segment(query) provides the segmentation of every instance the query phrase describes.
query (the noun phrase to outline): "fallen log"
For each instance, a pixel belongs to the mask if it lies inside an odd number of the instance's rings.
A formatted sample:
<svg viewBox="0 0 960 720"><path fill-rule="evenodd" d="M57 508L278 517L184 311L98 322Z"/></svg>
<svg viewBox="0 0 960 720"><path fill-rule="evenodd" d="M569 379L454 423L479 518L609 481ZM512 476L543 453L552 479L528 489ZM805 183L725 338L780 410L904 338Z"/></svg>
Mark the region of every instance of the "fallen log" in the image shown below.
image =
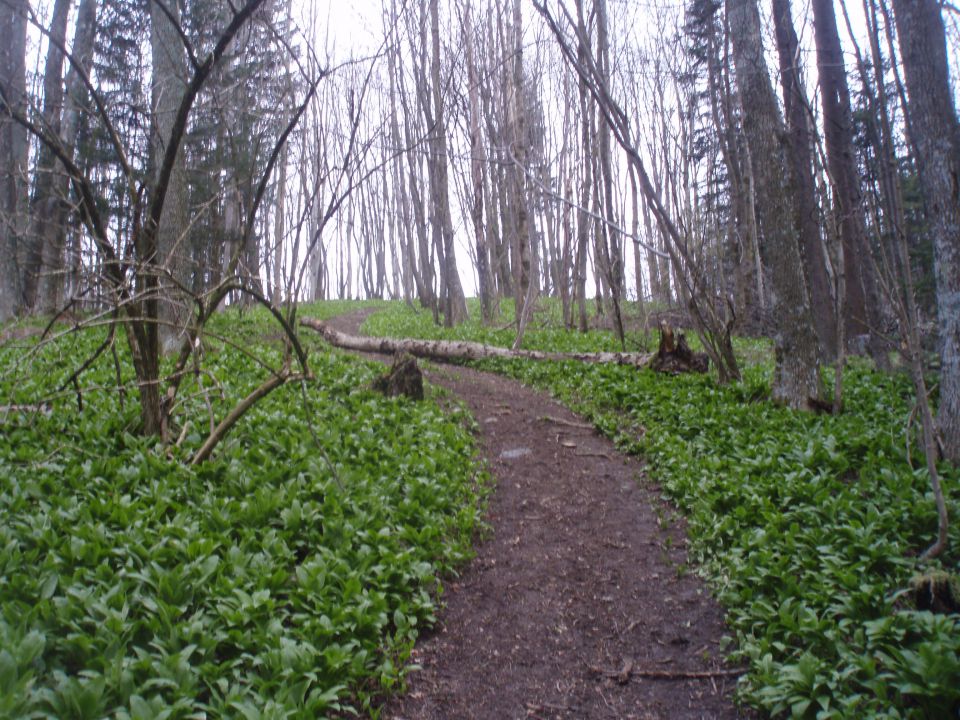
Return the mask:
<svg viewBox="0 0 960 720"><path fill-rule="evenodd" d="M332 345L345 349L363 352L387 354L406 353L417 357L439 361L493 359L519 359L565 361L573 360L588 363L625 365L640 368L648 368L657 358L659 353L605 352L591 353L569 352L552 352L528 350L515 350L466 341L440 341L413 339L380 338L352 335L335 330L324 322L305 317L300 324L317 331ZM694 371L705 372L706 366L689 368ZM670 370L676 372L676 366Z"/></svg>

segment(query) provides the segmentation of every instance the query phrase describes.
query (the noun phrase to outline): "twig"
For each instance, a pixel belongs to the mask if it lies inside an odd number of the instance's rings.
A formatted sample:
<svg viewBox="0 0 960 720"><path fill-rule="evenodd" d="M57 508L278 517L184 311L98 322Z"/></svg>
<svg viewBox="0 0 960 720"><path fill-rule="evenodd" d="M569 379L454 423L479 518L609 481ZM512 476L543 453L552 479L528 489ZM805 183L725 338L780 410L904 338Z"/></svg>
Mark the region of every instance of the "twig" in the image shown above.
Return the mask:
<svg viewBox="0 0 960 720"><path fill-rule="evenodd" d="M588 667L592 672L605 677L616 679L622 683L631 676L655 679L679 680L686 679L705 679L728 676L739 676L748 672L747 668L720 669L703 671L678 671L648 670L635 668L628 662L622 670L616 671L605 670L592 666Z"/></svg>
<svg viewBox="0 0 960 720"><path fill-rule="evenodd" d="M176 447L180 447L185 439L190 428L191 424L188 419L184 424L184 425L178 438L175 444Z"/></svg>
<svg viewBox="0 0 960 720"><path fill-rule="evenodd" d="M595 428L593 424L566 420L552 416L543 416L538 419L545 422L550 422L561 425L585 429L594 430Z"/></svg>

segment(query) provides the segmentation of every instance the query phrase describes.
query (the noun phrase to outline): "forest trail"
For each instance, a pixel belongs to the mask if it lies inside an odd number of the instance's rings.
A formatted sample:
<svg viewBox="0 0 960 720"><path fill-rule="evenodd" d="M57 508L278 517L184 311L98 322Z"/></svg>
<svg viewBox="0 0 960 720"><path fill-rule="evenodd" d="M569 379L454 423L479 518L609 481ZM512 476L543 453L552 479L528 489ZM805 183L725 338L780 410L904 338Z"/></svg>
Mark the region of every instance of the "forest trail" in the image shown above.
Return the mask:
<svg viewBox="0 0 960 720"><path fill-rule="evenodd" d="M425 373L429 381L450 391L468 406L479 425L479 445L495 481L486 519L493 532L477 546L477 556L457 577L444 583L444 605L437 626L420 637L411 660L423 668L409 676L407 693L388 700L381 717L387 720L484 720L736 718L739 714L731 699L736 677L723 670L719 641L724 632L722 612L699 578L687 571L684 528L649 481L637 482L644 472L639 460L624 455L579 418L549 398L502 376L446 365ZM330 322L339 331L355 333L369 311L347 315Z"/></svg>

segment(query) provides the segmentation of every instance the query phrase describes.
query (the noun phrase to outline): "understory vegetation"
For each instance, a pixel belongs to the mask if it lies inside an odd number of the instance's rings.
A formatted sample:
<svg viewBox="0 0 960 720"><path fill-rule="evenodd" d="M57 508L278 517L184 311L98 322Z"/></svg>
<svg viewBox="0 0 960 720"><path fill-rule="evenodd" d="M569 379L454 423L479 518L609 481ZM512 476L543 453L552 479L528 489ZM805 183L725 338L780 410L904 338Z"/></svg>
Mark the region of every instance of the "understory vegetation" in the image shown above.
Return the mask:
<svg viewBox="0 0 960 720"><path fill-rule="evenodd" d="M547 390L586 417L624 448L648 459L650 476L687 517L691 557L709 579L726 612L731 635L730 662L750 668L740 685L741 701L777 716L832 718L954 718L960 706L960 617L916 610L908 592L914 575L940 567L956 572L960 535L954 522L950 553L932 565L921 566L916 558L936 537L937 517L922 456L912 436L910 384L906 375L876 373L854 357L844 376L845 410L839 417L791 411L768 402L773 359L766 341L743 340L735 345L745 365L743 382L721 387L710 376L670 376L610 365L517 361L485 361L481 365ZM474 340L509 346L514 339L507 302L500 329L481 326L474 307L471 321L451 330L435 326L430 316L398 304L368 319L363 331L375 335ZM548 304L526 331L524 348L594 351L618 349L610 332L568 333L558 328L556 308ZM953 519L960 517L957 467L941 467ZM628 340L641 347L649 344L636 333Z"/></svg>
<svg viewBox="0 0 960 720"><path fill-rule="evenodd" d="M87 330L41 346L33 336L0 344L0 533L0 717L87 718L313 718L362 714L381 693L397 686L418 630L433 621L443 576L470 555L484 489L465 415L443 413L436 404L384 398L367 389L378 367L323 347L316 335L304 334L316 380L283 386L253 407L216 449L213 459L193 469L186 461L201 444L211 425L263 380L265 370L250 358L277 368L283 363L277 327L260 312L220 314L206 339L204 367L181 392L179 443L165 447L135 434L139 418L132 374L120 340L116 366L108 352L81 375L79 396L72 385L57 390L105 338L107 328ZM333 315L354 306L329 302L311 313Z"/></svg>

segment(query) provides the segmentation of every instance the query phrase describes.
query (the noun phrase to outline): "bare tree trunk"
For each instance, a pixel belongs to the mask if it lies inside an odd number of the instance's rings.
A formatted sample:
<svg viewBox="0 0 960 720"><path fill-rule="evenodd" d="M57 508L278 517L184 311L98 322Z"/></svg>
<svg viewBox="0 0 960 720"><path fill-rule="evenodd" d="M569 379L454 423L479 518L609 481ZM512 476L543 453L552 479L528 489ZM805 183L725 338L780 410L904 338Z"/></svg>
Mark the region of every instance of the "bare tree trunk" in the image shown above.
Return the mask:
<svg viewBox="0 0 960 720"><path fill-rule="evenodd" d="M288 150L284 147L278 169L279 174L276 187L276 193L274 229L273 266L272 294L271 301L275 307L279 307L283 301L282 273L285 230L285 205L287 174Z"/></svg>
<svg viewBox="0 0 960 720"><path fill-rule="evenodd" d="M454 235L449 201L447 143L440 69L440 49L438 0L430 0L431 41L432 56L431 65L431 79L433 108L432 147L432 160L434 164L432 197L435 221L443 243L437 248L442 250L442 278L445 285L444 302L444 321L447 326L455 326L467 318L466 304L459 276L454 245Z"/></svg>
<svg viewBox="0 0 960 720"><path fill-rule="evenodd" d="M514 0L513 5L511 68L509 90L509 119L511 135L511 152L512 158L510 203L514 220L512 228L511 247L516 321L518 329L522 326L530 287L534 282L531 273L530 223L526 175L529 153L526 117L527 108L524 96L524 80L522 30L522 21L519 0Z"/></svg>
<svg viewBox="0 0 960 720"><path fill-rule="evenodd" d="M88 121L89 92L78 67L87 75L93 65L97 24L98 0L80 0L75 26L71 55L73 59L66 74L64 106L61 121L61 138L66 157L74 158L78 136ZM42 311L53 311L60 304L64 292L70 287L75 291L78 285L78 273L80 260L79 245L79 233L73 232L73 243L76 248L68 271L65 262L70 209L69 198L70 189L68 175L55 173L53 178L54 186L51 193L56 201L47 228L51 233L49 242L44 240L42 264L46 271L41 274L38 292ZM73 276L69 284L63 275L68 273Z"/></svg>
<svg viewBox="0 0 960 720"><path fill-rule="evenodd" d="M867 336L871 354L884 366L885 347L879 341L882 316L876 281L869 259L863 199L853 141L853 124L850 97L834 9L832 0L813 0L813 7L818 70L820 79L826 153L838 218L839 232L843 253L845 293L843 305L844 311L845 335L851 340L858 336Z"/></svg>
<svg viewBox="0 0 960 720"><path fill-rule="evenodd" d="M63 247L54 247L60 232L55 224L59 214L57 205L64 200L56 195L56 181L57 163L52 150L42 143L38 151L34 190L31 206L30 228L26 240L27 249L25 266L23 270L24 304L27 309L42 309L48 312L53 311L59 303L58 289L62 283L59 273L62 267L62 260L57 263L56 258L62 257ZM49 29L48 46L44 72L42 123L55 135L60 136L63 99L63 49L66 44L67 25L71 0L56 0ZM43 283L50 292L50 296L38 298L38 289L41 284L41 272L54 282Z"/></svg>
<svg viewBox="0 0 960 720"><path fill-rule="evenodd" d="M820 222L813 171L811 120L799 67L800 57L798 40L794 29L790 0L773 0L773 14L775 26L789 142L789 159L796 189L801 254L817 336L827 356L832 358L836 354L837 337L830 281L828 276L826 255L820 232Z"/></svg>
<svg viewBox="0 0 960 720"><path fill-rule="evenodd" d="M158 297L154 298L158 311L160 346L163 352L173 351L188 318L190 308L179 288L190 288L189 245L185 236L188 225L188 193L184 154L179 148L167 188L159 224L156 230L157 256L145 259L155 267ZM179 4L174 0L153 0L150 4L151 21L153 141L158 171L170 141L177 111L187 89L184 49L177 27L180 19ZM167 1L165 12L159 3Z"/></svg>
<svg viewBox="0 0 960 720"><path fill-rule="evenodd" d="M480 127L479 79L476 72L471 4L468 0L464 9L464 28L466 59L468 76L469 120L471 159L472 201L470 210L475 238L476 258L479 290L482 318L484 322L491 322L496 314L496 304L483 219L486 157Z"/></svg>
<svg viewBox="0 0 960 720"><path fill-rule="evenodd" d="M578 327L582 333L588 331L588 322L586 306L586 274L590 221L587 210L590 206L592 184L591 163L592 152L591 131L593 107L589 100L589 91L585 78L581 77L579 83L580 126L581 142L581 182L580 205L577 220L577 258L576 267L575 298L578 308ZM581 41L578 45L578 60L582 63L586 62L587 50ZM585 34L582 13L578 13L578 21L581 31ZM578 11L583 10L578 2Z"/></svg>
<svg viewBox="0 0 960 720"><path fill-rule="evenodd" d="M606 271L613 313L614 328L621 345L625 350L625 338L621 307L624 289L621 244L618 231L614 226L616 219L614 211L612 156L610 130L606 122L600 122L598 129L598 157L601 182L596 185L599 198L601 185L603 201L606 211L604 215L609 221L600 237L603 254L603 265ZM607 25L606 0L593 0L597 21L597 51L598 69L605 83L609 85L609 41Z"/></svg>
<svg viewBox="0 0 960 720"><path fill-rule="evenodd" d="M909 133L915 151L927 218L934 245L934 263L937 287L938 324L941 360L940 381L940 399L937 419L945 455L954 462L960 462L960 240L960 132L949 79L944 27L939 4L933 0L894 0L894 10L908 96Z"/></svg>
<svg viewBox="0 0 960 720"><path fill-rule="evenodd" d="M0 118L0 322L9 320L21 309L23 298L22 294L21 259L27 205L27 188L26 179L29 147L26 130L5 113ZM0 88L3 105L22 115L27 107L25 66L28 0L10 0L0 3Z"/></svg>
<svg viewBox="0 0 960 720"><path fill-rule="evenodd" d="M819 355L802 268L795 222L798 216L795 185L790 173L783 125L764 59L760 30L760 19L756 0L726 0L738 86L743 109L743 127L748 145L756 184L757 208L763 240L761 250L769 273L773 315L779 321L774 336L776 362L773 385L773 399L793 408L810 408L823 401L824 391L819 370Z"/></svg>

